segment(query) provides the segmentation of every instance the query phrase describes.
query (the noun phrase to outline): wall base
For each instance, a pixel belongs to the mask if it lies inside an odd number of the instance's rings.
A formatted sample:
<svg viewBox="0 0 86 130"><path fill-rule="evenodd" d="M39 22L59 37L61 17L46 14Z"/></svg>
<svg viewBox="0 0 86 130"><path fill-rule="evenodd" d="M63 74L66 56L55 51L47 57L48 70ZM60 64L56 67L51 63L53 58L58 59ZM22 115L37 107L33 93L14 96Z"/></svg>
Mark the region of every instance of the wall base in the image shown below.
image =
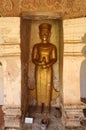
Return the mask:
<svg viewBox="0 0 86 130"><path fill-rule="evenodd" d="M86 108L85 104L78 104L74 105L70 104L72 105L64 105L63 110L62 121L65 127L77 127L81 126L80 121L85 118L83 113L83 109Z"/></svg>
<svg viewBox="0 0 86 130"><path fill-rule="evenodd" d="M14 107L16 108L12 107L5 107L4 105L3 109L4 115L4 126L6 130L10 129L11 130L21 130L21 111L19 107Z"/></svg>

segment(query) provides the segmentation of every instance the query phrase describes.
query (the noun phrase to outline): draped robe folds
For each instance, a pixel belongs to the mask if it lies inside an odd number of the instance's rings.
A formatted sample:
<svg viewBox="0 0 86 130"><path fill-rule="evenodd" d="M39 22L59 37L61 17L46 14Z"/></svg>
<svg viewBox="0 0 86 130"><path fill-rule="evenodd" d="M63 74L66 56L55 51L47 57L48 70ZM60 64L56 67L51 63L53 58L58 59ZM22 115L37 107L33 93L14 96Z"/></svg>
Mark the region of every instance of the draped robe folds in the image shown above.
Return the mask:
<svg viewBox="0 0 86 130"><path fill-rule="evenodd" d="M56 52L57 54L56 48L55 46L49 43L47 46L45 43L45 45L41 43L37 44L35 44L33 48L32 55L32 61L34 62L35 66L35 78L36 82L35 80L36 85L34 86L36 86L36 90L37 102L39 106L43 103L47 106L51 105L50 104L51 99L52 95L53 78L53 72L52 63L53 65L52 61L53 59L57 59L57 55ZM50 65L46 68L44 68L40 65L38 63L43 60L44 57L46 64L50 63Z"/></svg>

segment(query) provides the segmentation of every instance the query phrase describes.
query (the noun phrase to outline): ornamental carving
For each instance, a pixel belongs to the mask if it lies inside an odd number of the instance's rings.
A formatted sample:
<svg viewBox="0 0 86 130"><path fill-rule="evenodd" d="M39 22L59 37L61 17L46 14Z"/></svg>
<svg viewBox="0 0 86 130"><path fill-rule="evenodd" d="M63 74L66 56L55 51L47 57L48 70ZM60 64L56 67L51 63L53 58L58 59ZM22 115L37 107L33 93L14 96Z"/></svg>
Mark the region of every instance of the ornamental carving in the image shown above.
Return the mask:
<svg viewBox="0 0 86 130"><path fill-rule="evenodd" d="M27 10L28 9L29 11L38 10L36 9L40 7L40 2L41 4L40 0L22 0L21 2L21 6L23 10Z"/></svg>
<svg viewBox="0 0 86 130"><path fill-rule="evenodd" d="M21 12L29 12L33 11L40 12L55 12L60 14L61 13L64 15L61 15L65 17L63 18L69 18L82 17L86 15L86 0L0 0L0 16L21 16L19 15L23 13Z"/></svg>
<svg viewBox="0 0 86 130"><path fill-rule="evenodd" d="M22 0L21 3L21 7L23 10L27 10L28 9L30 11L38 10L38 11L44 8L45 12L47 10L51 10L54 9L52 10L58 9L57 12L60 8L60 10L63 9L65 1L63 0L43 0L45 1L37 0Z"/></svg>
<svg viewBox="0 0 86 130"><path fill-rule="evenodd" d="M72 17L76 17L79 16L80 17L80 16L85 16L86 13L86 0L82 0L82 1L79 0L75 0L73 1L73 0L67 0L67 2L66 1L65 12L66 12L66 17L72 18ZM83 2L82 2L83 1Z"/></svg>
<svg viewBox="0 0 86 130"><path fill-rule="evenodd" d="M65 1L63 0L47 0L46 3L47 3L47 7L49 7L55 9L60 9L60 10L64 8Z"/></svg>
<svg viewBox="0 0 86 130"><path fill-rule="evenodd" d="M3 8L7 11L11 11L13 8L13 4L12 0L4 0L3 3Z"/></svg>
<svg viewBox="0 0 86 130"><path fill-rule="evenodd" d="M74 1L72 0L67 0L67 8L69 8L73 6Z"/></svg>

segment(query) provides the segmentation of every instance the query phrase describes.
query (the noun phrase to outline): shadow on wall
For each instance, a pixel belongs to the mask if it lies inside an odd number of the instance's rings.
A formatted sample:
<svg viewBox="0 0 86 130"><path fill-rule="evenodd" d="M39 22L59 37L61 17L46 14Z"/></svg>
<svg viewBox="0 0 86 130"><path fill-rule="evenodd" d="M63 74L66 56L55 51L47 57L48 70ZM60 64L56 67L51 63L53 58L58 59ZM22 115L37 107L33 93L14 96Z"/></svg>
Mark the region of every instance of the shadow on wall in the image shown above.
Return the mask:
<svg viewBox="0 0 86 130"><path fill-rule="evenodd" d="M4 92L3 87L4 89L3 84L3 67L1 61L0 63L0 130L1 130L2 125L3 127L4 121L4 114L2 110L2 107L4 103L4 95L3 90Z"/></svg>
<svg viewBox="0 0 86 130"><path fill-rule="evenodd" d="M82 53L85 58L82 62L81 64L80 73L80 86L81 100L82 102L86 103L86 44L82 49ZM85 43L86 43L86 33L82 38L82 42Z"/></svg>
<svg viewBox="0 0 86 130"><path fill-rule="evenodd" d="M4 101L4 97L3 90L4 92L3 88L4 90L3 83L3 67L1 61L0 63L0 105L3 105Z"/></svg>

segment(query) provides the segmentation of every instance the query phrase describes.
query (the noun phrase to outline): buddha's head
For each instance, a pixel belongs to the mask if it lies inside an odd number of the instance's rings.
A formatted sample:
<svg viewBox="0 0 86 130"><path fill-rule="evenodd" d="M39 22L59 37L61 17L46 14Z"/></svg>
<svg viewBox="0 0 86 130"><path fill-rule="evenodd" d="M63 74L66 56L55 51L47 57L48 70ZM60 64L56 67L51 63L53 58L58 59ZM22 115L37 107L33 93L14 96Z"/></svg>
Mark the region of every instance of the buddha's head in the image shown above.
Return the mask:
<svg viewBox="0 0 86 130"><path fill-rule="evenodd" d="M43 23L39 25L39 35L43 43L45 43L49 42L51 34L51 26L52 28L51 24L47 23Z"/></svg>

